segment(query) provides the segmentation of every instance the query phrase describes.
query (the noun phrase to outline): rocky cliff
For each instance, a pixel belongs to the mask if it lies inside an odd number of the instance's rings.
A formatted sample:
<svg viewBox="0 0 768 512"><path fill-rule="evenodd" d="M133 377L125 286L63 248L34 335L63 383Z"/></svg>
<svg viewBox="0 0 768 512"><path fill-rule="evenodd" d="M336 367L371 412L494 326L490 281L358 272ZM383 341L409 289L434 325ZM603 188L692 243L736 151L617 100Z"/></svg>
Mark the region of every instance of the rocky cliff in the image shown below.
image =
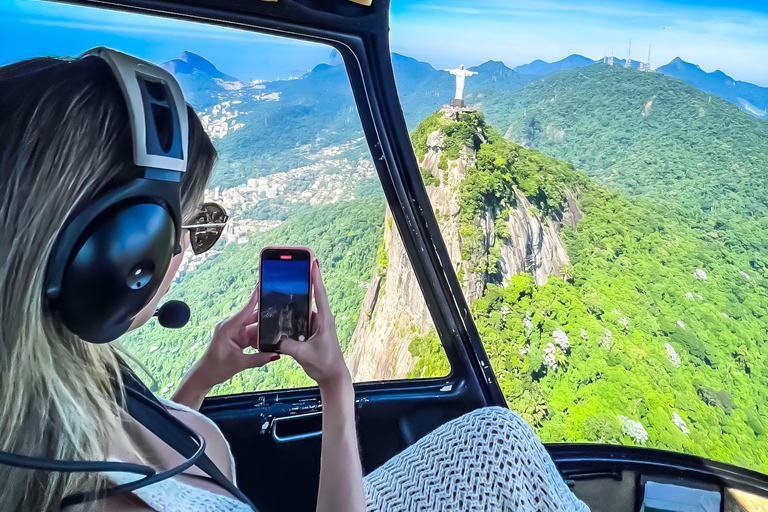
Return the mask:
<svg viewBox="0 0 768 512"><path fill-rule="evenodd" d="M564 207L541 220L536 209L518 189L514 189L512 205L505 209L506 230L497 228L501 209L483 210L462 233L461 212L461 184L470 168L477 166L477 150L466 145L460 150L458 159L448 160L445 154L446 136L442 130L433 130L427 137L427 150L420 164L428 195L454 268L461 281L464 294L469 304L481 297L488 282L504 283L511 275L523 272L532 274L537 284L544 284L552 273L559 276L562 267L570 262L559 233L562 224L575 226L582 216L577 205L578 192L570 189L565 191L567 199ZM347 363L354 381L402 379L412 370L416 361L409 351L410 342L416 336L426 334L432 327L432 321L401 239L387 209L378 272L371 281L349 349ZM479 241L467 252L466 229L475 230L474 239ZM487 143L484 132L478 127L476 138L479 143Z"/></svg>

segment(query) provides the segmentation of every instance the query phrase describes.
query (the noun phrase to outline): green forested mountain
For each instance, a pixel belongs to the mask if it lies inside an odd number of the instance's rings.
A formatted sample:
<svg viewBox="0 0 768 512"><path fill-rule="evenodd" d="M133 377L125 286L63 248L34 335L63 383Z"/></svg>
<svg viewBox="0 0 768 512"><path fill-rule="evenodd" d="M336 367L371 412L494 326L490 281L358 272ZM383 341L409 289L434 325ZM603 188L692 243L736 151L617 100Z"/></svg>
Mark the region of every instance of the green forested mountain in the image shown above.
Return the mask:
<svg viewBox="0 0 768 512"><path fill-rule="evenodd" d="M705 93L682 81L661 75L601 64L555 73L513 94L490 93L484 98L483 107L488 119L509 139L565 160L579 167L608 187L635 195L646 195L664 201L672 201L708 214L727 209L745 216L762 217L768 210L764 174L768 168L768 124L740 111L736 106L716 96Z"/></svg>
<svg viewBox="0 0 768 512"><path fill-rule="evenodd" d="M765 174L768 169L768 123L741 111L734 105L714 95L705 93L678 79L600 63L591 66L553 73L513 94L487 92L480 101L488 118L506 138L574 164L609 189L649 198L661 203L680 206L699 223L702 238L730 240L735 253L747 253L744 258L756 271L765 272L765 262L756 253L768 249L764 220L768 211L768 191Z"/></svg>
<svg viewBox="0 0 768 512"><path fill-rule="evenodd" d="M192 309L191 321L180 330L163 329L155 322L122 338L123 345L144 364L157 381L157 392L170 397L185 373L202 354L217 323L242 308L249 298L258 278L258 259L260 250L267 245L299 245L311 247L319 261L332 310L336 318L339 340L345 349L356 325L362 301L375 264L376 251L382 234L385 203L384 198L370 198L327 205L296 214L278 228L262 233L253 234L245 244L230 244L217 256L173 286L165 299L186 300ZM291 358L285 357L266 368L242 372L231 381L214 388L214 394L222 394L313 385L313 383Z"/></svg>
<svg viewBox="0 0 768 512"><path fill-rule="evenodd" d="M487 274L485 294L471 308L508 404L527 418L545 441L587 441L635 444L688 452L768 472L768 457L762 448L768 440L768 358L764 347L768 337L768 203L764 173L768 168L768 124L739 111L735 106L673 78L600 64L554 73L532 83L494 62L486 63L482 90L467 86L467 104L479 104L497 133L477 114L449 123L439 113L428 117L411 135L417 156L425 155L427 135L439 128L446 137L446 158L457 159L463 145L477 150L477 159L459 186L462 256L467 258L483 236L471 228L481 213L497 220L514 207L514 189L522 192L533 206L529 213L546 223L560 212L571 190L584 216L576 227L560 230L572 265L540 287L525 273L504 282L498 272L499 255L495 252L471 270ZM311 246L320 260L344 348L355 328L383 232L384 202L380 197L347 201L349 194L326 201L298 198L320 176L355 176L359 168L320 162L319 152L328 151L352 163L368 155L343 68L323 64L301 79L257 84L227 92L205 110L210 120L226 121L226 135L215 140L221 159L211 186L236 187L250 178L274 176L302 166L305 174L280 178L286 189L257 201L238 214L244 218L286 221L268 232L248 232L246 243L232 244L172 288L169 298L186 299L194 309L190 324L177 332L150 326L127 337L125 342L158 380L158 392L170 396L187 368L201 355L216 323L243 305L255 284L259 249L270 244ZM395 63L407 118L412 122L445 103L453 82L427 64L400 57ZM225 393L308 385L312 383L289 357L262 369L245 372L215 391ZM419 359L410 376L446 375L448 371L435 331L413 339L409 350ZM356 185L355 198L379 194L371 179ZM492 235L501 240L510 234L498 222ZM431 186L440 180L428 175Z"/></svg>
<svg viewBox="0 0 768 512"><path fill-rule="evenodd" d="M701 69L698 65L684 61L677 56L669 63L656 69L656 72L684 80L700 90L717 95L738 106L744 111L761 119L768 120L768 88L749 83L736 80L719 70L708 73Z"/></svg>
<svg viewBox="0 0 768 512"><path fill-rule="evenodd" d="M478 165L469 168L461 187L461 216L476 216L512 206L511 186L523 191L532 204L555 209L564 205L563 189L577 187L583 218L575 228L564 227L561 232L572 264L561 279L553 275L547 284L537 287L529 274L516 275L501 286L491 284L471 308L495 373L511 408L520 412L535 427L543 441L588 441L643 445L696 454L766 471L768 456L764 449L768 422L768 357L764 347L768 330L768 281L757 274L748 275L737 265L729 247L716 239L703 241L693 219L679 209L651 199L631 199L599 186L568 164L502 139L477 114L442 126L430 117L412 136L418 154L429 132L439 127L448 138L446 147L475 146ZM416 339L411 352L421 358L416 370L427 375L444 375L435 336ZM472 140L478 126L487 134L487 144Z"/></svg>

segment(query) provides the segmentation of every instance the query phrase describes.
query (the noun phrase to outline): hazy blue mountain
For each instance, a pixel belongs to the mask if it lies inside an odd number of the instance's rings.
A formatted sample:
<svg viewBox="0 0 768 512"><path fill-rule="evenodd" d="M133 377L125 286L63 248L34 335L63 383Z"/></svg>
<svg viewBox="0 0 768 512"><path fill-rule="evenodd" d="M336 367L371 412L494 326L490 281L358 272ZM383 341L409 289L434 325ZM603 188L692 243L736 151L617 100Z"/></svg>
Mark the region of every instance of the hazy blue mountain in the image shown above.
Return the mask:
<svg viewBox="0 0 768 512"><path fill-rule="evenodd" d="M330 53L328 60L326 63L333 66L339 65L343 65L343 59L338 51L339 50L333 49Z"/></svg>
<svg viewBox="0 0 768 512"><path fill-rule="evenodd" d="M721 71L717 70L708 74L697 65L684 61L677 57L668 64L655 69L659 73L681 79L701 90L718 96L737 105L743 110L762 119L768 119L768 88L762 87L749 83L735 80Z"/></svg>
<svg viewBox="0 0 768 512"><path fill-rule="evenodd" d="M537 75L520 73L506 66L503 62L490 60L478 66L468 68L478 74L467 79L466 91L471 92L475 90L500 90L511 91L518 90L527 85L539 79Z"/></svg>
<svg viewBox="0 0 768 512"><path fill-rule="evenodd" d="M199 109L215 104L228 89L241 86L242 82L239 79L221 72L211 62L196 54L185 50L176 59L160 64L163 68L173 74L179 83L187 101Z"/></svg>
<svg viewBox="0 0 768 512"><path fill-rule="evenodd" d="M577 54L573 54L558 61L550 63L538 59L528 64L521 65L514 68L517 73L532 75L545 75L555 71L567 70L574 68L586 66L595 63L596 61Z"/></svg>
<svg viewBox="0 0 768 512"><path fill-rule="evenodd" d="M421 120L445 104L450 102L455 91L455 78L445 71L437 70L428 63L395 53L392 53L392 59L397 87L404 113L410 130L414 129Z"/></svg>
<svg viewBox="0 0 768 512"><path fill-rule="evenodd" d="M170 61L163 63L162 67L175 75L184 74L190 74L197 72L204 74L211 78L217 78L227 81L239 81L239 79L223 73L216 68L213 64L204 58L192 52L184 51L179 57Z"/></svg>

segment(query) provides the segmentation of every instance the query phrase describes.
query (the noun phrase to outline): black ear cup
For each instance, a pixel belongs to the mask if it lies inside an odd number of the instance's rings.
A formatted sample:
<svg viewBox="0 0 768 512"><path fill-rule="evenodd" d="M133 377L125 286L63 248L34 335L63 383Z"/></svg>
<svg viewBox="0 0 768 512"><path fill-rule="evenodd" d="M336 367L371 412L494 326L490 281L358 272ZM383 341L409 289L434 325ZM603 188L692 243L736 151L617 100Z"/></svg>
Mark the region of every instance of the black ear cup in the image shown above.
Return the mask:
<svg viewBox="0 0 768 512"><path fill-rule="evenodd" d="M93 220L77 242L62 275L60 291L52 303L64 325L71 331L87 341L98 343L111 341L127 331L134 317L152 298L161 284L169 266L175 242L175 223L170 213L161 205L149 203L128 203L109 208Z"/></svg>
<svg viewBox="0 0 768 512"><path fill-rule="evenodd" d="M172 75L158 66L107 48L99 47L88 51L80 58L101 58L114 76L125 100L133 138L133 161L136 175L126 183L127 176L122 177L123 184L116 187L106 186L80 205L74 205L55 242L47 264L43 294L46 312L57 317L68 330L89 342L100 343L112 341L127 331L136 315L151 301L162 283L173 255L178 253L181 229L180 179L185 170L188 145L188 126L187 109L180 87Z"/></svg>

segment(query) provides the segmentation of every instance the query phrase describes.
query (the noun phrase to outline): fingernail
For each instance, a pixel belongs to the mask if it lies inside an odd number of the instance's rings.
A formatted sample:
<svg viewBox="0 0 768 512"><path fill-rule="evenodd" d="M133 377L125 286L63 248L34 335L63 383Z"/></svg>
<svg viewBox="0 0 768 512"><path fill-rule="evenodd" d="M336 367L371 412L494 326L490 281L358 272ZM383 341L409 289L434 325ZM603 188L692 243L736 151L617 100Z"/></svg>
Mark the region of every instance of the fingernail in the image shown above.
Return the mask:
<svg viewBox="0 0 768 512"><path fill-rule="evenodd" d="M275 361L279 359L280 359L280 355L276 355L272 357L271 357L269 361L270 362Z"/></svg>

